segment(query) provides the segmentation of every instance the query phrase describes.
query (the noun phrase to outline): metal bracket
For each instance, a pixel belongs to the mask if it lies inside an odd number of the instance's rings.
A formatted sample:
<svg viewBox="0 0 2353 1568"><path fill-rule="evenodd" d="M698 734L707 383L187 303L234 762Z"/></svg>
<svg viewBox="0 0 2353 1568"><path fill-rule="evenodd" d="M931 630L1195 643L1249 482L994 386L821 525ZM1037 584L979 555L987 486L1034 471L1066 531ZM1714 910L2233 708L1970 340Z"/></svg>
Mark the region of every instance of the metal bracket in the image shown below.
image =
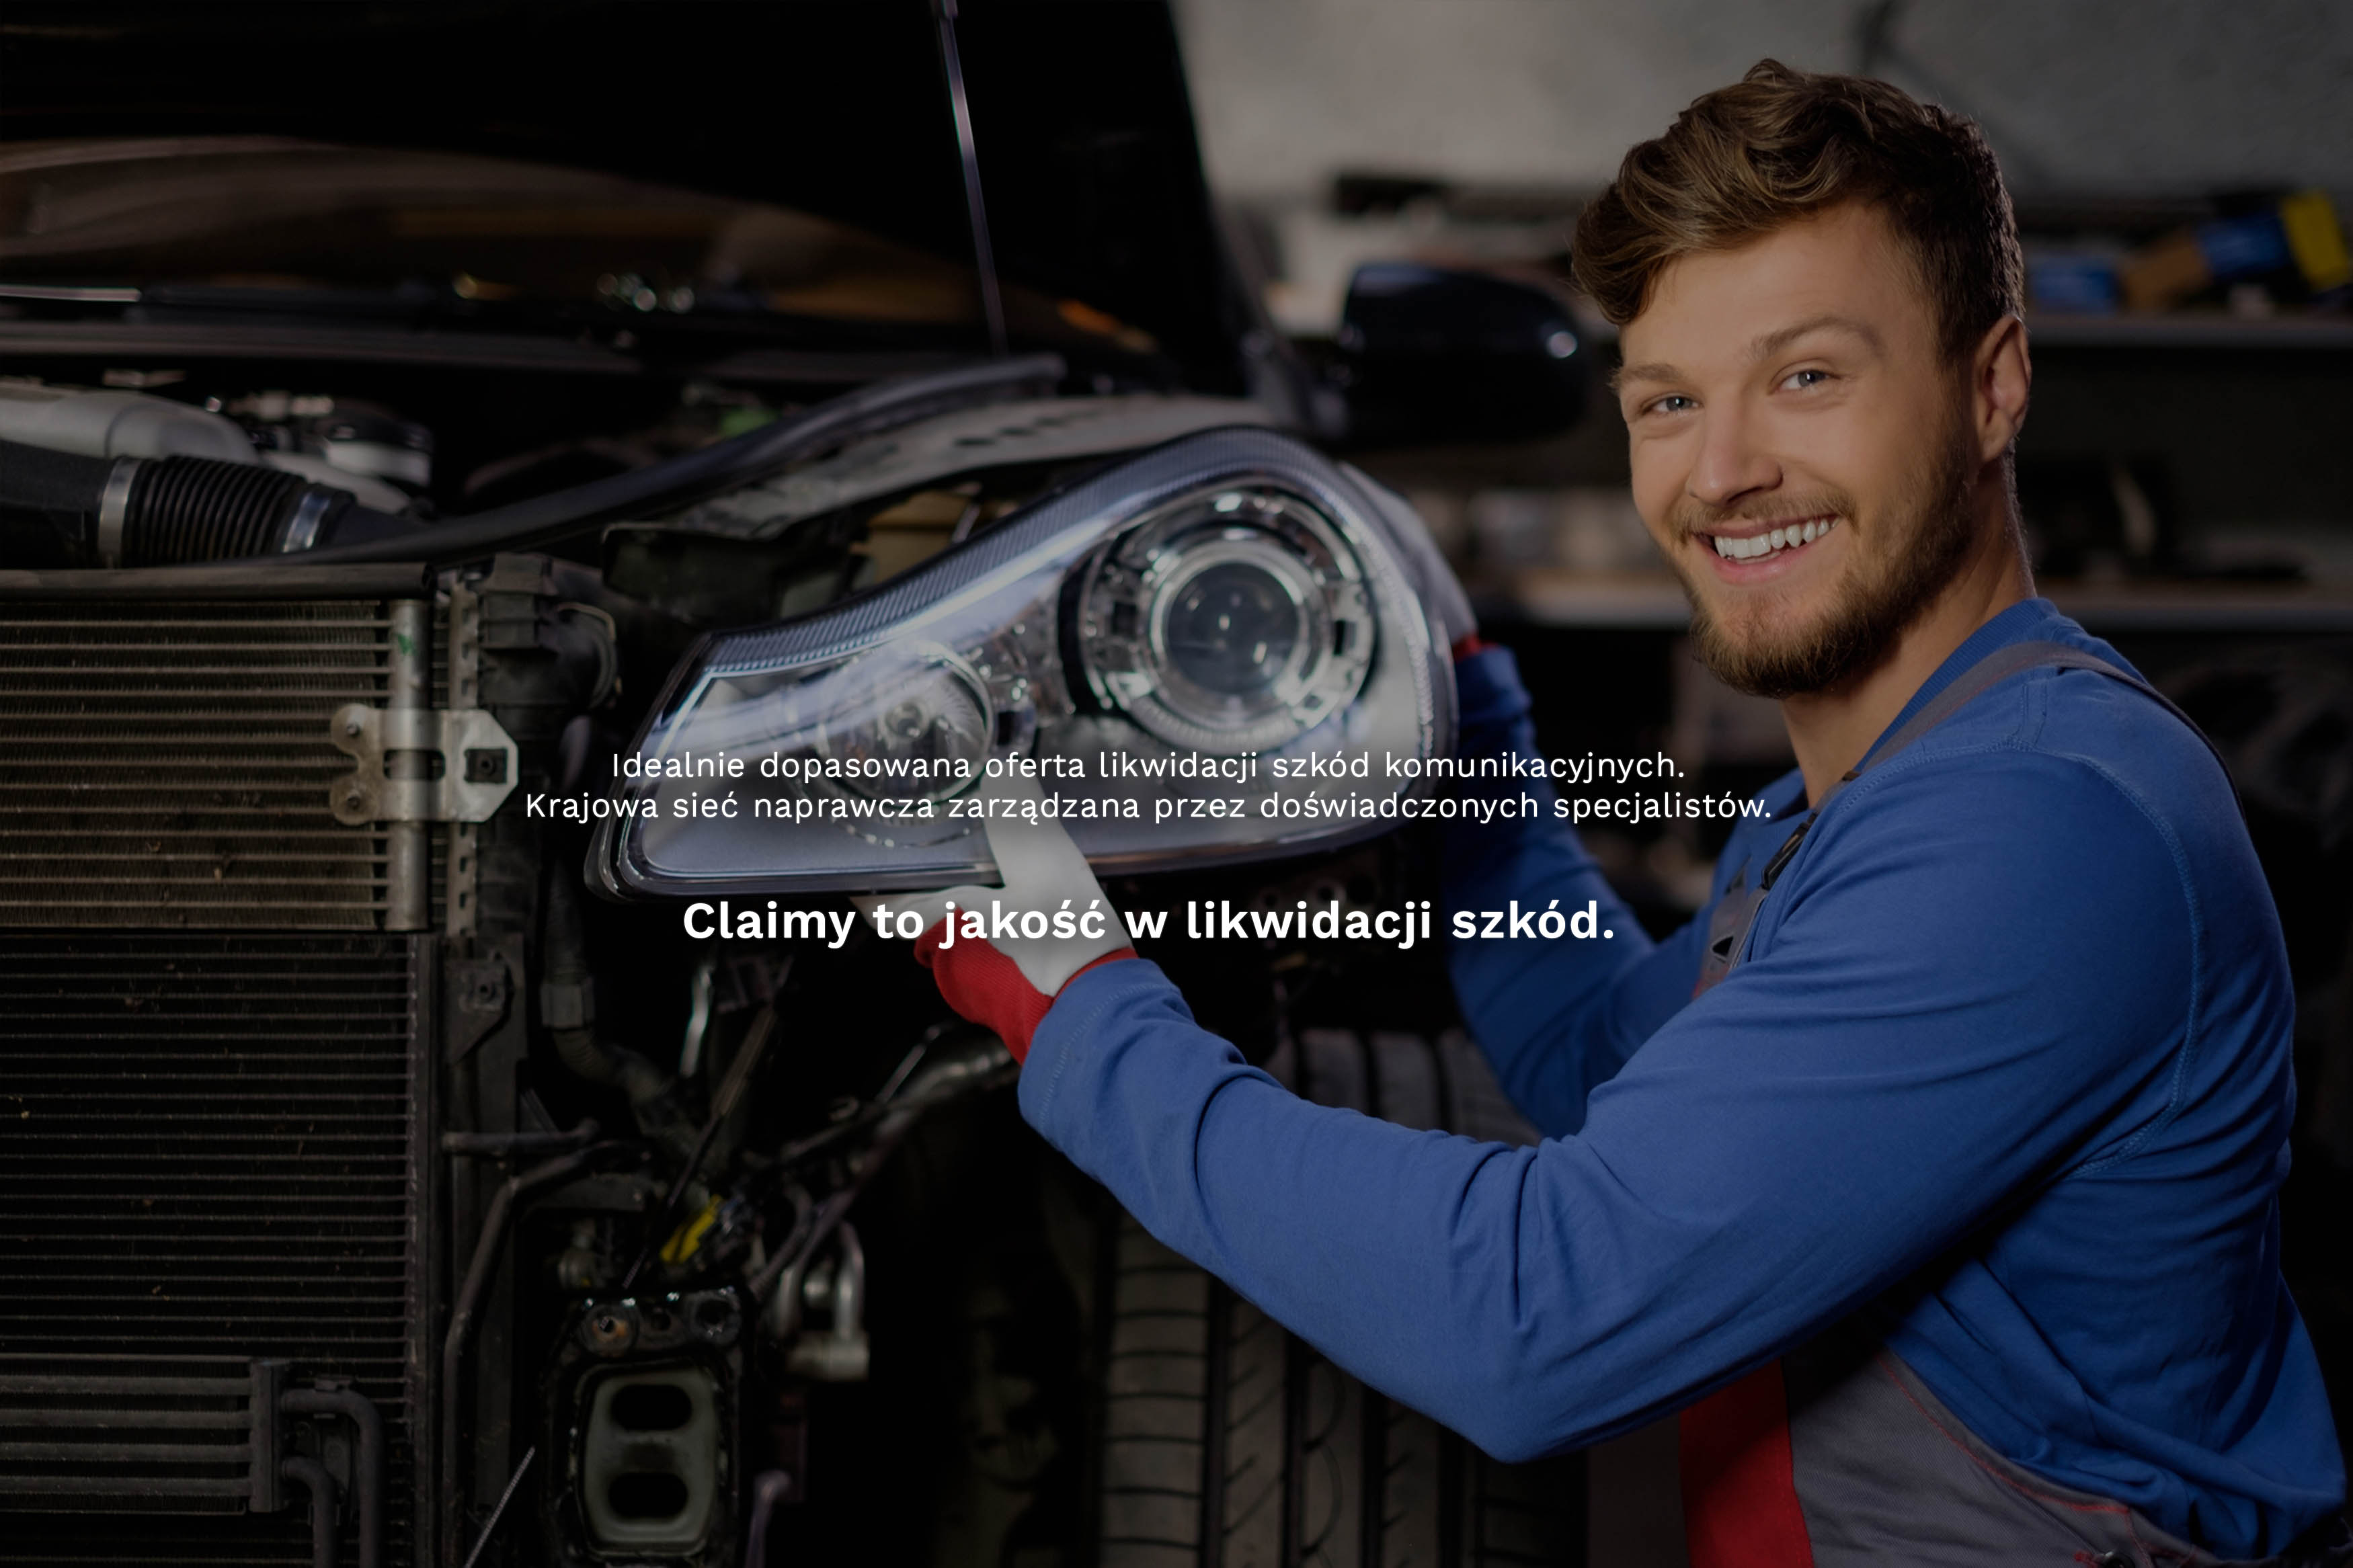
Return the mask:
<svg viewBox="0 0 2353 1568"><path fill-rule="evenodd" d="M480 706L480 596L459 577L452 581L448 602L446 702L457 710ZM448 826L444 871L445 928L450 937L470 937L476 931L480 855L479 825L461 821ZM466 1045L468 1049L480 1037L479 1034Z"/></svg>
<svg viewBox="0 0 2353 1568"><path fill-rule="evenodd" d="M338 822L355 826L373 823L480 822L491 816L515 787L520 765L517 744L487 710L379 709L364 704L348 704L337 710L330 723L332 744L356 760L356 769L331 785L331 808ZM385 774L387 753L417 751L439 755L439 777L391 779Z"/></svg>
<svg viewBox="0 0 2353 1568"><path fill-rule="evenodd" d="M447 1059L453 1064L461 1060L485 1038L507 1021L514 994L514 977L522 966L518 942L511 953L503 942L472 958L447 963L444 972L445 1026Z"/></svg>

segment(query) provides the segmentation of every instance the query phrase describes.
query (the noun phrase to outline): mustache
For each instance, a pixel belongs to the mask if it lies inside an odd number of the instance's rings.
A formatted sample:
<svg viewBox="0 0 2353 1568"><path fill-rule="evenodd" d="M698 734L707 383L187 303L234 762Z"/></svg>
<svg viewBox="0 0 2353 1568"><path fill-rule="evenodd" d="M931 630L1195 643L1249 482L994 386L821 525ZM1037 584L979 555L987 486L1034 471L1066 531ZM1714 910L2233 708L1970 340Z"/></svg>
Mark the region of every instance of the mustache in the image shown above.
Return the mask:
<svg viewBox="0 0 2353 1568"><path fill-rule="evenodd" d="M1715 534L1728 526L1752 524L1767 526L1827 516L1849 520L1855 514L1852 498L1841 490L1826 489L1809 496L1774 496L1746 499L1731 506L1715 506L1687 496L1679 500L1670 513L1669 521L1678 542L1701 533Z"/></svg>

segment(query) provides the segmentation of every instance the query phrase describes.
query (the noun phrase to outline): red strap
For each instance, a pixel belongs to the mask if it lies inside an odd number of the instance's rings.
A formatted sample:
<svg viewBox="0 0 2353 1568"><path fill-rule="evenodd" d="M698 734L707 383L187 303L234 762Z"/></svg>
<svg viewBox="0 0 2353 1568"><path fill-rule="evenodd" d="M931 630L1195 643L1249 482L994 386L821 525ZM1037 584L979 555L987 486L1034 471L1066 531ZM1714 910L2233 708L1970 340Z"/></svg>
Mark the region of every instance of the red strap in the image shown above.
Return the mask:
<svg viewBox="0 0 2353 1568"><path fill-rule="evenodd" d="M958 1015L997 1032L1018 1062L1025 1059L1036 1029L1054 1001L1036 989L1011 959L985 941L967 937L943 950L941 943L948 923L944 918L927 930L915 944L915 957L933 972L943 997ZM1071 975L1072 979L1099 964L1139 956L1131 945L1098 956Z"/></svg>
<svg viewBox="0 0 2353 1568"><path fill-rule="evenodd" d="M1451 658L1457 662L1494 646L1475 631L1455 640L1451 650Z"/></svg>
<svg viewBox="0 0 2353 1568"><path fill-rule="evenodd" d="M1683 1412L1679 1425L1681 1472L1688 1557L1693 1568L1814 1568L1810 1542L1795 1485L1786 1390L1778 1360L1735 1382Z"/></svg>

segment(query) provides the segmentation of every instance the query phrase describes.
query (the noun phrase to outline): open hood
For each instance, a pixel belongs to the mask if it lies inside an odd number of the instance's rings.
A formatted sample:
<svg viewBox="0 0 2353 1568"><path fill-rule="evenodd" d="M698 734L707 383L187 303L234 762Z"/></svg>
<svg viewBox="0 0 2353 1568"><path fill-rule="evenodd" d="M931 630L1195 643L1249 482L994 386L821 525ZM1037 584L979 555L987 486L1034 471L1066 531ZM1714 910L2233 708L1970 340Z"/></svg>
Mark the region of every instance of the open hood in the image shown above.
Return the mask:
<svg viewBox="0 0 2353 1568"><path fill-rule="evenodd" d="M964 187L934 13L923 0L817 4L599 0L564 4L279 0L190 5L165 0L14 0L0 18L0 139L17 142L120 137L279 136L367 147L475 153L575 167L797 209L846 223L959 263L972 256ZM1166 5L1136 0L985 1L967 7L956 27L997 268L1007 280L1092 308L1147 331L1189 384L1205 391L1241 390L1238 346L1245 318L1217 239L1172 21Z"/></svg>

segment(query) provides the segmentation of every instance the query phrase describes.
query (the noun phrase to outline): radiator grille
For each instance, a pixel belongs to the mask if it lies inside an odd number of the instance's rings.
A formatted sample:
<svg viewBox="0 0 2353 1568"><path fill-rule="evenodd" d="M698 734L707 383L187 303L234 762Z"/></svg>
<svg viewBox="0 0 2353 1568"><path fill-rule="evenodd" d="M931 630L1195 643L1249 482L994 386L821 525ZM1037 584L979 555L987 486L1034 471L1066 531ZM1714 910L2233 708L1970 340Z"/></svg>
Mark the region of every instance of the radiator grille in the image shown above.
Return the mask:
<svg viewBox="0 0 2353 1568"><path fill-rule="evenodd" d="M16 1510L240 1512L253 1482L256 1375L250 1363L232 1357L187 1357L167 1363L144 1356L40 1354L0 1350L0 1505Z"/></svg>
<svg viewBox="0 0 2353 1568"><path fill-rule="evenodd" d="M386 700L389 619L382 600L280 603L7 602L0 605L0 926L375 929L385 897L385 841L380 833L338 825L328 809L330 784L353 765L328 740L328 719L341 704Z"/></svg>
<svg viewBox="0 0 2353 1568"><path fill-rule="evenodd" d="M0 1350L85 1373L102 1363L127 1377L183 1375L192 1358L289 1357L297 1376L346 1375L383 1410L389 1438L387 1563L414 1562L413 1332L420 1322L413 1200L419 1171L417 1086L420 984L410 939L387 934L19 933L0 941ZM212 1520L22 1513L0 1522L0 1556L13 1562L307 1563L309 1542L300 1505L282 1514ZM0 1510L23 1507L9 1496L0 1463Z"/></svg>

